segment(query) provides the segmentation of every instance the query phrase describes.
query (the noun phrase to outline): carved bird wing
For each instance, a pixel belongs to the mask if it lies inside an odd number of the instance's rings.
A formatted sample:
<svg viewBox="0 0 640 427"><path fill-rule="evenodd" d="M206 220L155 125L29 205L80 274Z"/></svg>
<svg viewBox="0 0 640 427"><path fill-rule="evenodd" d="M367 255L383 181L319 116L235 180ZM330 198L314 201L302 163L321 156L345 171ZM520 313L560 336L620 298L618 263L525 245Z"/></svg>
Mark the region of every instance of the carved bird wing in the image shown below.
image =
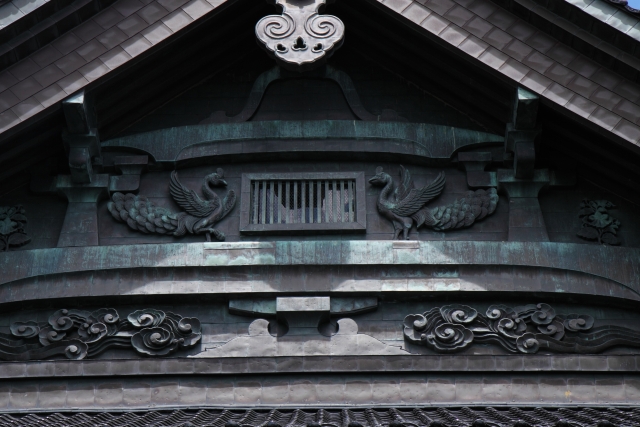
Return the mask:
<svg viewBox="0 0 640 427"><path fill-rule="evenodd" d="M445 182L445 178L444 173L441 172L431 184L425 187L418 189L411 189L408 195L400 201L397 204L391 211L397 215L403 217L408 217L414 214L424 206L428 202L440 194L444 188Z"/></svg>
<svg viewBox="0 0 640 427"><path fill-rule="evenodd" d="M401 165L400 170L401 183L394 192L394 200L396 203L401 202L414 187L414 183L412 179L409 171L405 167Z"/></svg>
<svg viewBox="0 0 640 427"><path fill-rule="evenodd" d="M220 201L217 197L212 200L204 201L193 190L189 190L179 182L177 172L173 170L170 180L170 193L177 204L189 214L198 217L206 217L210 215L219 207Z"/></svg>

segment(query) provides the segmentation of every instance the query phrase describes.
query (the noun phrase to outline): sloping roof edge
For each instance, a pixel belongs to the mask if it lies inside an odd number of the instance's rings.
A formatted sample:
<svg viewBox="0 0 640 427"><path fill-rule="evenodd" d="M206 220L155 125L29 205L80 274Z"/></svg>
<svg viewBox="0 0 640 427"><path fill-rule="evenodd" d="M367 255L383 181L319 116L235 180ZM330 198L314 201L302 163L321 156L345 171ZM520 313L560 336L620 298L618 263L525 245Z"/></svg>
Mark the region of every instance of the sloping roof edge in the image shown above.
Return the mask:
<svg viewBox="0 0 640 427"><path fill-rule="evenodd" d="M396 13L398 18L414 26L428 37L448 46L452 50L516 85L520 85L540 95L544 103L580 121L593 130L630 149L640 150L640 86L581 54L488 0L369 0L374 4ZM110 73L172 37L230 0L152 0L143 5L137 0L119 0L99 14L0 74L0 139L5 139L58 108L62 100L81 89L102 82Z"/></svg>
<svg viewBox="0 0 640 427"><path fill-rule="evenodd" d="M377 3L390 9L416 25L429 36L435 36L450 47L480 62L481 66L491 70L539 95L544 103L557 110L561 110L605 136L634 150L640 149L640 85L623 78L605 67L589 59L540 30L487 0L378 0Z"/></svg>

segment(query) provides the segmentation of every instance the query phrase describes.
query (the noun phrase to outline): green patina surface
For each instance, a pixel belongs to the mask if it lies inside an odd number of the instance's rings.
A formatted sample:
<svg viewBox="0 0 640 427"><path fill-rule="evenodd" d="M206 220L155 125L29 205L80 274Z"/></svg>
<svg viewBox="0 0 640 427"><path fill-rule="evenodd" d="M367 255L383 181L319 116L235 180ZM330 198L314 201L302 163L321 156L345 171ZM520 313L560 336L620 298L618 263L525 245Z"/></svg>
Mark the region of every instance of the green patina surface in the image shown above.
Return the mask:
<svg viewBox="0 0 640 427"><path fill-rule="evenodd" d="M112 139L102 143L103 147L131 148L147 152L159 162L172 162L181 157L195 157L202 153L197 149L207 145L214 145L206 154L236 154L252 152L261 152L264 148L258 141L271 140L381 140L397 142L398 146L391 144L384 151L412 154L429 158L450 158L455 151L466 146L490 143L500 143L504 140L502 136L471 130L438 125L413 123L348 121L271 121L269 122L250 122L235 124L212 124L177 127ZM215 146L233 142L243 143L225 147L223 151L216 151ZM358 151L381 151L364 145L358 147ZM184 150L190 148L195 152L181 156ZM407 142L411 152L407 153ZM310 144L309 150L316 149ZM269 152L276 147L269 147Z"/></svg>
<svg viewBox="0 0 640 427"><path fill-rule="evenodd" d="M551 268L585 273L614 281L637 296L640 290L640 249L579 244L540 242L483 242L461 241L435 242L416 242L415 249L393 249L393 241L280 241L282 242L238 243L203 243L113 246L105 247L59 248L11 252L0 254L1 283L8 283L25 278L72 272L138 268L205 266L213 267L269 265L291 266L296 265L443 265L442 291L457 286L443 279L456 276L455 271L449 271L453 265L520 266Z"/></svg>

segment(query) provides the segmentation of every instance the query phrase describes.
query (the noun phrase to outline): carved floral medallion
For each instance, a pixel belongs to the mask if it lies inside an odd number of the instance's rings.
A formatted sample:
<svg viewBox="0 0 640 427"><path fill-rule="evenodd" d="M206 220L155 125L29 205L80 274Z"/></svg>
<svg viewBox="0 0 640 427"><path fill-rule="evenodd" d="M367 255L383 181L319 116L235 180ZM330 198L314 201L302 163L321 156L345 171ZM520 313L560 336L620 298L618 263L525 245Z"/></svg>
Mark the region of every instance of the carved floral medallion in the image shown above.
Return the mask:
<svg viewBox="0 0 640 427"><path fill-rule="evenodd" d="M594 200L584 199L580 205L579 216L582 222L582 226L577 235L586 240L596 241L600 244L615 245L620 245L620 240L617 236L617 231L620 226L620 221L610 215L608 211L616 206L608 200Z"/></svg>
<svg viewBox="0 0 640 427"><path fill-rule="evenodd" d="M0 251L7 251L11 248L20 247L30 242L31 240L25 232L25 228L27 224L27 218L25 214L25 210L20 204L12 207L0 207Z"/></svg>

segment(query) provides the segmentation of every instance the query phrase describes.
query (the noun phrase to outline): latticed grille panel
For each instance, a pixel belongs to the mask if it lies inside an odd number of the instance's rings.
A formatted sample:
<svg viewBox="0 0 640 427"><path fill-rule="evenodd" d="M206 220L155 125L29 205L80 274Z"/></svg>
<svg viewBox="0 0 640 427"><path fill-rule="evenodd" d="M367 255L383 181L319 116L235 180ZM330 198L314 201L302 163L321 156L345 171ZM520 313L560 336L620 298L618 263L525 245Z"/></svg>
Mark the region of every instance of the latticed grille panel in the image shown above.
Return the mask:
<svg viewBox="0 0 640 427"><path fill-rule="evenodd" d="M250 224L305 224L338 223L352 223L357 221L356 194L356 184L355 179L334 179L332 180L252 180L250 197L251 201L250 218Z"/></svg>

